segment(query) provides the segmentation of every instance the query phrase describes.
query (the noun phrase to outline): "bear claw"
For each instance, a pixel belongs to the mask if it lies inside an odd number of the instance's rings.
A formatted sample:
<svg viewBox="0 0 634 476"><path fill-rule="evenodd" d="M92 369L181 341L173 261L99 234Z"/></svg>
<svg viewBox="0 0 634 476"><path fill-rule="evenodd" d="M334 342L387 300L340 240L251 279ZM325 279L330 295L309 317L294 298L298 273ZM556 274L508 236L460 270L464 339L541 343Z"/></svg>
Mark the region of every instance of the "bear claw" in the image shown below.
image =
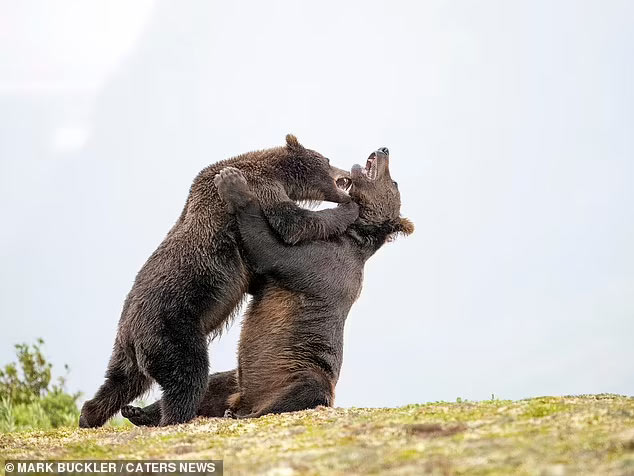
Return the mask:
<svg viewBox="0 0 634 476"><path fill-rule="evenodd" d="M129 405L125 405L127 406L122 407L121 412L122 416L126 418L130 416L137 416L140 412L140 408Z"/></svg>
<svg viewBox="0 0 634 476"><path fill-rule="evenodd" d="M251 193L246 180L243 174L239 169L232 167L224 167L214 178L214 184L216 185L218 192L230 211L247 204L251 198Z"/></svg>
<svg viewBox="0 0 634 476"><path fill-rule="evenodd" d="M135 425L140 426L150 425L151 422L147 415L145 410L141 408L130 405L125 405L121 410L121 415L126 418Z"/></svg>

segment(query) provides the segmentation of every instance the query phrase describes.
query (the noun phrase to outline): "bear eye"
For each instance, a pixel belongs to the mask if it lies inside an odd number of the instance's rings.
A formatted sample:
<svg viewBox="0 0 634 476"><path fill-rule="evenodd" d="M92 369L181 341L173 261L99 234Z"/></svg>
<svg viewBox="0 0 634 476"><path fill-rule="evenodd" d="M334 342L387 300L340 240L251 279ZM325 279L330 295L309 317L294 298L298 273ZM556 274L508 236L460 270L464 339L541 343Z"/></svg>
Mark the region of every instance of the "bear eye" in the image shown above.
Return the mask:
<svg viewBox="0 0 634 476"><path fill-rule="evenodd" d="M393 181L393 185L398 189L398 183L395 181Z"/></svg>

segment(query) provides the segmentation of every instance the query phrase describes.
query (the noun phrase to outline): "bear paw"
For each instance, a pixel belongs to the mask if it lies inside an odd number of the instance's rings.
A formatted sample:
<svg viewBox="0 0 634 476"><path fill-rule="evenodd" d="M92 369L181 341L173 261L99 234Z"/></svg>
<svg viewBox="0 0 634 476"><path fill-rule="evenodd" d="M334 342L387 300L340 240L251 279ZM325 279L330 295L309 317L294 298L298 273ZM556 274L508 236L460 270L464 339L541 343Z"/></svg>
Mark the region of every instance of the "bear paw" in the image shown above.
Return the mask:
<svg viewBox="0 0 634 476"><path fill-rule="evenodd" d="M126 418L132 423L137 426L155 426L156 424L150 417L146 411L142 408L129 405L125 405L121 410L121 415Z"/></svg>
<svg viewBox="0 0 634 476"><path fill-rule="evenodd" d="M237 209L245 206L254 198L252 193L243 174L239 169L232 167L225 167L214 178L214 183L218 190L219 195L225 203L229 211L233 212Z"/></svg>

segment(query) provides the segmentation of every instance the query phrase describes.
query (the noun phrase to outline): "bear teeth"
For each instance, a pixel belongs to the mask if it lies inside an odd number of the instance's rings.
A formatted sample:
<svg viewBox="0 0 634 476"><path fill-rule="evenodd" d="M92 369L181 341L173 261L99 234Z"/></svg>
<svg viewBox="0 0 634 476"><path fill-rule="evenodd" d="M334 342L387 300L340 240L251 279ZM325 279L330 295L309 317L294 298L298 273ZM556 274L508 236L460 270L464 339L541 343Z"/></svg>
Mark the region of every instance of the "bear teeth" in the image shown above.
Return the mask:
<svg viewBox="0 0 634 476"><path fill-rule="evenodd" d="M369 170L368 170L367 174L369 179L374 180L375 180L377 175L377 171L376 160L372 160L370 164Z"/></svg>
<svg viewBox="0 0 634 476"><path fill-rule="evenodd" d="M351 187L352 183L351 179L346 177L342 177L338 179L337 179L336 183L337 187L346 192L348 192Z"/></svg>

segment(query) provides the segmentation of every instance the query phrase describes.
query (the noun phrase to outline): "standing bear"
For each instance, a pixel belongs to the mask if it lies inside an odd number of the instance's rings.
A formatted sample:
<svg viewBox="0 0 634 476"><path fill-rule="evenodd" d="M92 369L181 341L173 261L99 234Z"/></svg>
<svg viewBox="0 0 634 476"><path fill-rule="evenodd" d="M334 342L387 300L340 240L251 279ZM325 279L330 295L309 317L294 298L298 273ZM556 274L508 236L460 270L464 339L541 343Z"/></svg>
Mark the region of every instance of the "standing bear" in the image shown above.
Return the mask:
<svg viewBox="0 0 634 476"><path fill-rule="evenodd" d="M250 292L254 295L243 319L238 354L238 370L212 374L209 378L209 388L198 411L199 416L216 417L226 415L245 418L314 408L319 405L332 406L343 359L343 332L349 310L360 294L366 261L386 243L400 234L409 235L414 231L414 225L406 218L400 216L401 198L397 183L392 179L389 167L389 150L381 147L371 154L364 167L357 165L352 168L350 196L359 206L359 218L342 234L331 238L288 247L276 237L265 217L256 197L241 172L234 168L224 168L216 179L219 193L236 218L240 232L243 252L255 276ZM158 425L161 420L161 401L144 408L124 406L121 414L137 425Z"/></svg>
<svg viewBox="0 0 634 476"><path fill-rule="evenodd" d="M317 152L303 147L293 135L287 135L286 146L248 153L214 164L201 171L194 181L182 213L159 247L149 258L137 275L133 286L124 303L112 354L105 375L106 379L93 398L83 405L78 425L85 428L101 426L124 406L148 390L154 380L162 387L161 426L186 422L195 416L207 388L208 366L208 336L218 333L237 307L249 286L251 275L240 253L239 236L235 216L226 211L213 180L224 167L232 166L241 171L259 202L270 226L285 243L290 244L328 238L342 233L358 217L358 207L345 192L350 184L349 173L330 165L328 159ZM308 211L297 206L293 201L329 201L341 204L337 208L319 211Z"/></svg>

